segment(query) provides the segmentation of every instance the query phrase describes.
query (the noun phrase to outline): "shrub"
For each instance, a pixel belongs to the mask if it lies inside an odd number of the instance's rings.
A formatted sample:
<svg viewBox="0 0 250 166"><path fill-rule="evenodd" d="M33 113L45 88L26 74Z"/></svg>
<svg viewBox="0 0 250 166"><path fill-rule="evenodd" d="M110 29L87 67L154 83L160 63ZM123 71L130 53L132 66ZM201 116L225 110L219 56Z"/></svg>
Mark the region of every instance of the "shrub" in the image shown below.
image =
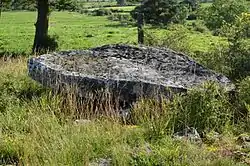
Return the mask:
<svg viewBox="0 0 250 166"><path fill-rule="evenodd" d="M187 53L191 50L190 49L191 46L187 39L189 35L189 31L182 25L174 24L172 24L168 26L168 30L170 31L165 31L163 34L153 33L150 31L145 31L145 44L148 45L156 46L167 47L173 49L173 50Z"/></svg>
<svg viewBox="0 0 250 166"><path fill-rule="evenodd" d="M52 1L50 5L54 7L56 9L60 11L66 10L71 11L76 11L77 7L78 9L78 4L76 0L57 0L53 2Z"/></svg>
<svg viewBox="0 0 250 166"><path fill-rule="evenodd" d="M250 31L249 32L250 24L250 14L243 14L237 18L234 24L225 24L219 32L222 35L227 37L228 44L224 45L220 45L216 44L213 48L211 48L209 52L200 55L196 55L202 63L208 67L217 71L225 74L233 80L238 80L250 75L250 68L249 70L250 62L250 41L249 37Z"/></svg>
<svg viewBox="0 0 250 166"><path fill-rule="evenodd" d="M116 13L111 15L107 18L110 20L115 21L125 22L129 23L133 22L133 20L130 15L126 14L118 14Z"/></svg>
<svg viewBox="0 0 250 166"><path fill-rule="evenodd" d="M250 68L249 70L250 62L250 15L248 14L242 14L242 16L237 19L235 24L232 26L233 30L233 33L228 37L229 45L229 50L228 54L229 60L229 65L232 69L230 75L231 78L236 79L244 78L250 74Z"/></svg>
<svg viewBox="0 0 250 166"><path fill-rule="evenodd" d="M238 131L242 132L249 131L250 127L250 78L249 76L245 78L238 84L238 86L236 107L237 109L237 116L240 127L240 130Z"/></svg>
<svg viewBox="0 0 250 166"><path fill-rule="evenodd" d="M201 22L195 21L197 22L193 22L192 25L192 27L194 31L197 31L201 33L204 33L209 31L205 25Z"/></svg>
<svg viewBox="0 0 250 166"><path fill-rule="evenodd" d="M176 123L175 128L179 129L183 129L187 126L191 126L196 128L200 132L206 130L214 130L220 132L222 132L225 126L231 119L234 112L230 109L232 108L230 102L228 93L222 88L214 83L207 83L199 88L188 91L187 95L177 99L176 104L177 102L177 110L174 110L177 112L176 119Z"/></svg>
<svg viewBox="0 0 250 166"><path fill-rule="evenodd" d="M239 100L241 103L241 104L245 105L247 105L245 104L250 105L250 78L249 76L247 77L240 82L239 87Z"/></svg>
<svg viewBox="0 0 250 166"><path fill-rule="evenodd" d="M124 13L125 11L121 9L116 9L112 8L110 9L112 13Z"/></svg>
<svg viewBox="0 0 250 166"><path fill-rule="evenodd" d="M226 23L233 24L238 16L242 14L240 13L247 12L248 10L248 8L245 2L245 0L237 0L239 1L231 0L215 0L211 6L206 8L202 13L201 16L204 20L206 25L209 29L214 30L221 28L224 23Z"/></svg>
<svg viewBox="0 0 250 166"><path fill-rule="evenodd" d="M228 48L228 44L214 43L213 44L213 45L209 47L209 51L207 52L195 52L194 58L197 60L205 66L210 69L214 70L227 76L230 76L231 67L227 64L228 62L227 58Z"/></svg>
<svg viewBox="0 0 250 166"><path fill-rule="evenodd" d="M172 134L177 131L181 131L188 126L196 128L199 132L203 132L209 130L214 130L218 132L223 132L226 125L233 124L232 119L235 113L233 105L230 102L230 97L228 92L223 88L216 84L211 82L212 83L207 83L197 88L190 90L184 95L175 95L172 100L167 100L163 98L159 101L153 100L141 100L134 108L132 114L134 118L135 123L144 126L146 130L146 134L149 139L158 139L163 137L167 134Z"/></svg>
<svg viewBox="0 0 250 166"><path fill-rule="evenodd" d="M92 14L90 13L92 12L87 9L80 9L78 12L81 14Z"/></svg>
<svg viewBox="0 0 250 166"><path fill-rule="evenodd" d="M99 8L101 9L97 9L93 11L92 10L92 14L95 16L104 16L111 15L112 14L111 10L107 9Z"/></svg>

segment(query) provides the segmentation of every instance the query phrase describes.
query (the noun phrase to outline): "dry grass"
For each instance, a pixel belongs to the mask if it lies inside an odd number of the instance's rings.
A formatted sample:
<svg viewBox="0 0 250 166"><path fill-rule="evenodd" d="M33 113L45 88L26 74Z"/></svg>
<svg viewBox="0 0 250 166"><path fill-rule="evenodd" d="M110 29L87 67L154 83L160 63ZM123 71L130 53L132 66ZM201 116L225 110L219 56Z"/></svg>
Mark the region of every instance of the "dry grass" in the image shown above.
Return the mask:
<svg viewBox="0 0 250 166"><path fill-rule="evenodd" d="M142 123L138 122L138 126L129 126L122 124L115 118L109 115L115 115L109 110L117 110L116 106L110 101L111 96L100 95L92 96L91 100L82 100L79 106L79 99L71 93L67 95L56 95L49 90L42 87L36 83L27 76L26 62L27 58L1 60L0 65L0 151L0 164L37 165L88 165L101 159L111 159L113 165L219 165L235 165L235 162L228 158L218 159L215 151L211 152L205 148L185 142L172 140L166 131L159 137L153 135L164 131L170 117L168 113L171 109L170 105L157 103L152 101L141 101L135 108L139 117L145 110L152 118L145 115L141 116L146 119L139 119ZM90 121L74 121L80 118L88 118L93 119ZM152 114L148 113L150 109L156 111ZM154 130L148 130L153 124ZM96 103L92 103L95 98Z"/></svg>

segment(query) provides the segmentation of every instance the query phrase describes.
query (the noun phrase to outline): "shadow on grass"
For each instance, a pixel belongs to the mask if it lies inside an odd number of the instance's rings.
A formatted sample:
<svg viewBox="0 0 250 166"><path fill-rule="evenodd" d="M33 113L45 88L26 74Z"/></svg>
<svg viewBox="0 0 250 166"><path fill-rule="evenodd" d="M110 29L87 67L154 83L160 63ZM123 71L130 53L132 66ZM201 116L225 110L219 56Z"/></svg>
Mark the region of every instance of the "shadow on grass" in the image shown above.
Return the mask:
<svg viewBox="0 0 250 166"><path fill-rule="evenodd" d="M31 53L31 52L20 51L20 52L5 51L0 51L0 58L5 58L3 59L7 58L5 59L10 58L22 57L26 57L32 54Z"/></svg>

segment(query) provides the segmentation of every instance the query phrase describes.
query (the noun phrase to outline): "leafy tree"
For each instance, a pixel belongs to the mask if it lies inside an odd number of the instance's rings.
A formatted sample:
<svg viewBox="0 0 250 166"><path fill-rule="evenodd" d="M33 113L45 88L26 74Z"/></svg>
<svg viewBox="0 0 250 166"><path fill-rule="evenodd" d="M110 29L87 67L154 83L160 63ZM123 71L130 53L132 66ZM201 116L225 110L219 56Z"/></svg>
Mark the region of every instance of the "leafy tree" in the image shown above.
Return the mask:
<svg viewBox="0 0 250 166"><path fill-rule="evenodd" d="M74 11L76 10L78 5L76 0L53 0L55 1L51 1L50 4L54 8L60 11L65 10Z"/></svg>
<svg viewBox="0 0 250 166"><path fill-rule="evenodd" d="M36 9L36 0L11 0L11 9L18 10L28 10L35 11Z"/></svg>
<svg viewBox="0 0 250 166"><path fill-rule="evenodd" d="M193 11L197 10L199 6L199 0L184 0L180 3L185 4L187 4L191 9Z"/></svg>
<svg viewBox="0 0 250 166"><path fill-rule="evenodd" d="M204 20L206 25L209 29L214 30L221 28L224 23L228 23L233 24L235 21L237 17L241 15L241 13L246 12L248 11L248 7L245 0L215 0L211 6L205 9L201 16Z"/></svg>
<svg viewBox="0 0 250 166"><path fill-rule="evenodd" d="M167 24L171 22L177 23L181 22L186 19L188 12L188 7L187 7L181 3L175 0L147 0L140 6L136 7L131 13L132 17L135 19L136 19L139 12L143 13L144 15L145 22L151 24Z"/></svg>
<svg viewBox="0 0 250 166"><path fill-rule="evenodd" d="M3 9L4 5L12 3L11 2L11 0L0 0L0 18L2 13L2 7Z"/></svg>

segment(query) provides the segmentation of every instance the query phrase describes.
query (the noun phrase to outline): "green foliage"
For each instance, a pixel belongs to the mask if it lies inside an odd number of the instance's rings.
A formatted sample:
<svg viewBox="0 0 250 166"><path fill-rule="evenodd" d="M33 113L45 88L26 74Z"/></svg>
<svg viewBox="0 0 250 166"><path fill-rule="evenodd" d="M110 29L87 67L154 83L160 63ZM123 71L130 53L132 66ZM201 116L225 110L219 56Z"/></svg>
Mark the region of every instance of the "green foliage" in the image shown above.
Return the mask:
<svg viewBox="0 0 250 166"><path fill-rule="evenodd" d="M223 45L221 44L215 43L213 47L211 47L210 51L206 53L196 54L196 58L202 63L206 66L219 72L223 73L229 77L234 80L242 79L250 74L249 65L250 67L250 51L249 53L250 45L250 40L249 36L250 32L249 30L250 20L250 15L244 12L241 16L237 17L234 24L224 24L220 30L220 34L227 37L228 43Z"/></svg>
<svg viewBox="0 0 250 166"><path fill-rule="evenodd" d="M55 0L51 2L50 1L50 6L51 4L52 8L54 8L60 11L65 10L72 11L76 11L78 9L78 5L79 5L77 1L75 0Z"/></svg>
<svg viewBox="0 0 250 166"><path fill-rule="evenodd" d="M144 16L145 22L151 24L168 24L172 22L175 23L181 23L187 18L188 12L188 7L174 0L149 0L145 2L140 6L137 6L131 13L132 17L137 20L138 14L138 13L142 13Z"/></svg>
<svg viewBox="0 0 250 166"><path fill-rule="evenodd" d="M169 101L163 98L161 99L162 101L161 102L150 99L143 99L139 102L137 103L132 112L132 118L134 123L136 124L140 124L145 127L146 131L146 135L149 140L153 140L165 137L165 135L170 134L173 132L171 126L173 122L172 121L174 118L175 111L171 110L170 103Z"/></svg>
<svg viewBox="0 0 250 166"><path fill-rule="evenodd" d="M126 14L123 14L115 13L111 15L107 18L110 20L115 21L119 21L123 24L133 24L134 23L132 17L130 15Z"/></svg>
<svg viewBox="0 0 250 166"><path fill-rule="evenodd" d="M14 10L22 10L35 11L36 9L36 0L15 0L11 1L8 1L8 3L5 3L5 9ZM62 10L75 11L79 8L79 3L75 0L49 0L50 5L51 8L56 9L60 11Z"/></svg>
<svg viewBox="0 0 250 166"><path fill-rule="evenodd" d="M227 66L228 61L227 57L228 49L228 44L226 43L213 43L213 45L211 45L207 52L196 52L194 56L195 60L196 59L205 66L220 73L222 73L229 77L231 69L228 64Z"/></svg>
<svg viewBox="0 0 250 166"><path fill-rule="evenodd" d="M193 126L198 129L198 131L214 130L217 131L222 132L225 126L229 122L230 122L233 116L234 112L230 103L230 99L227 93L224 89L213 83L203 85L200 89L195 89L188 91L186 95L181 98L179 98L177 102L179 106L177 110L176 121L176 128L180 129L189 126Z"/></svg>
<svg viewBox="0 0 250 166"><path fill-rule="evenodd" d="M167 47L177 51L184 52L189 52L191 46L188 40L189 32L183 25L172 24L168 26L168 31L165 32L160 34L149 32L151 31L146 31L145 42L146 45L156 46Z"/></svg>
<svg viewBox="0 0 250 166"><path fill-rule="evenodd" d="M247 77L240 82L239 87L239 101L240 101L242 105L250 105L250 78L249 76Z"/></svg>
<svg viewBox="0 0 250 166"><path fill-rule="evenodd" d="M250 68L249 70L250 62L250 29L249 31L250 25L250 15L246 13L247 14L242 14L242 16L237 18L236 23L229 28L231 33L228 33L229 48L227 57L229 62L229 64L228 64L231 68L230 77L234 79L238 79L243 78L250 74Z"/></svg>
<svg viewBox="0 0 250 166"><path fill-rule="evenodd" d="M94 16L105 16L113 14L112 13L112 11L108 9L101 8L99 9L93 10L92 13Z"/></svg>
<svg viewBox="0 0 250 166"><path fill-rule="evenodd" d="M84 49L98 46L106 44L124 43L133 44L137 43L137 28L133 25L135 25L130 16L122 13L113 13L112 15L108 16L109 20L105 16L101 17L97 16L91 16L91 13L84 15L78 13L60 12L51 12L50 18L49 35L53 36L55 35L60 37L57 38L58 46L58 50L73 49ZM36 12L4 12L1 19L0 26L0 56L5 55L18 56L22 55L23 56L30 54L34 38L34 18L36 18ZM170 44L170 46L178 51L179 49L184 52L206 52L210 50L210 45L213 43L218 43L219 45L227 43L226 38L218 36L212 36L209 32L201 33L193 30L199 29L203 24L196 21L195 25L197 28L193 27L192 24L187 27L183 26L170 24L168 30L164 27L161 28L157 27L151 27L145 26L146 38L152 37L152 44L161 44L163 40L167 40L167 36L172 36L170 42L165 42ZM130 11L133 7L114 7L114 9L121 8L125 11ZM86 10L82 12L91 12L91 10ZM120 21L121 22L115 22L110 20ZM111 31L115 33L112 34L108 33ZM92 37L87 37L91 34ZM148 40L146 44L150 43ZM17 33L13 33L14 30ZM175 44L176 42L180 44ZM176 26L176 28L172 27Z"/></svg>
<svg viewBox="0 0 250 166"><path fill-rule="evenodd" d="M9 104L4 108L0 108L0 160L3 165L11 164L34 165L88 165L102 158L107 159L111 159L112 164L117 165L163 165L167 163L171 165L178 165L182 164L189 165L195 165L201 162L210 163L216 159L210 158L205 149L179 142L173 141L168 135L162 135L161 139L153 140L149 143L146 134L147 128L125 126L104 118L100 119L94 119L90 122L85 124L74 124L71 116L65 116L62 111L69 105L62 105L63 101L61 97L53 94L49 91L43 90L43 93L35 96L36 90L42 88L26 76L26 59L19 61L17 60L5 62L1 61L0 69L0 83L1 91L4 96L0 96L0 102L4 98ZM32 92L32 98L29 101L25 96ZM19 98L19 92L24 93L23 97ZM190 164L190 158L193 158ZM153 104L152 107L157 106Z"/></svg>
<svg viewBox="0 0 250 166"><path fill-rule="evenodd" d="M189 5L189 6L192 10L193 11L197 10L198 9L200 4L200 0L183 0L182 3L185 4Z"/></svg>
<svg viewBox="0 0 250 166"><path fill-rule="evenodd" d="M204 33L209 32L209 31L205 25L204 26L203 22L197 21L196 22L192 22L191 27L192 25L192 30L195 31L202 33Z"/></svg>
<svg viewBox="0 0 250 166"><path fill-rule="evenodd" d="M224 89L213 83L208 83L198 88L188 91L186 95L180 96L175 96L173 101L165 100L163 99L159 101L151 100L143 100L136 105L133 111L134 120L136 124L140 124L146 128L146 136L150 139L158 139L163 137L167 134L171 134L176 131L179 131L188 126L194 127L200 132L209 130L214 130L222 133L226 125L234 123L233 119L234 115L236 119L237 119L233 105L230 102L230 97L228 92Z"/></svg>
<svg viewBox="0 0 250 166"><path fill-rule="evenodd" d="M215 0L212 5L204 9L202 13L201 11L201 16L204 20L207 27L212 30L216 30L222 27L224 23L228 23L231 24L235 23L236 18L242 14L243 12L247 12L248 11L248 7L245 0L237 0L239 1L231 0Z"/></svg>
<svg viewBox="0 0 250 166"><path fill-rule="evenodd" d="M78 113L74 101L63 102L66 100L74 100L70 97L62 98L62 96L56 95L45 89L26 76L27 71L26 66L27 59L13 59L5 61L0 61L0 102L5 101L4 107L0 107L0 164L5 165L11 164L16 165L90 165L102 158L107 159L111 159L111 164L116 165L215 165L237 165L237 163L231 159L225 158L214 152L207 149L206 145L202 146L194 145L186 141L179 141L175 140L170 137L174 130L178 130L183 125L193 125L201 130L205 124L212 129L223 128L224 123L227 119L224 115L225 111L228 107L226 94L220 89L211 85L195 90L188 92L187 96L180 96L171 101L163 98L159 101L146 99L139 102L134 108L135 120L141 126L136 126L122 125L111 119L101 118L94 118L90 122L82 124L73 122L75 117L81 118L81 115L75 116L65 114L65 109L69 109L75 113ZM247 92L246 88L241 90ZM182 122L183 117L186 121ZM214 111L219 114L215 115ZM219 127L216 125L223 124ZM220 144L219 148L224 145ZM242 87L246 87L244 83Z"/></svg>

